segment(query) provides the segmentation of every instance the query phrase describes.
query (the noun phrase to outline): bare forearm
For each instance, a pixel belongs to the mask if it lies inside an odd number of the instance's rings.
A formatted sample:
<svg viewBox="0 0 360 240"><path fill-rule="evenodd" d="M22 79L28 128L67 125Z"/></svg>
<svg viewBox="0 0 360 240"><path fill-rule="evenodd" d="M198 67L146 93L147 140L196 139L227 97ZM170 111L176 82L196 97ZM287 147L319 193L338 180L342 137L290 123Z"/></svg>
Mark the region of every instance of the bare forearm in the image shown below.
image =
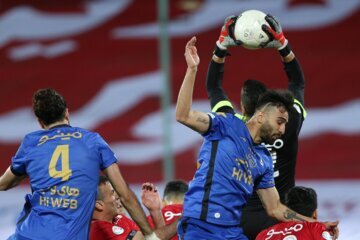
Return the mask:
<svg viewBox="0 0 360 240"><path fill-rule="evenodd" d="M197 68L190 68L188 67L181 87L179 93L176 108L176 119L181 122L185 120L189 116L192 104L192 100L193 94L194 83L197 71Z"/></svg>
<svg viewBox="0 0 360 240"><path fill-rule="evenodd" d="M155 227L155 228L159 228L165 226L165 222L163 217L162 214L161 210L152 210L154 211L150 211L150 214L154 223Z"/></svg>
<svg viewBox="0 0 360 240"><path fill-rule="evenodd" d="M155 230L156 235L161 239L169 239L177 234L177 228L178 220L176 220L170 224Z"/></svg>
<svg viewBox="0 0 360 240"><path fill-rule="evenodd" d="M272 217L276 218L279 221L285 222L292 221L301 221L314 222L316 221L312 218L307 217L300 214L290 209L286 206L282 204L280 204L278 208L278 209L273 212Z"/></svg>
<svg viewBox="0 0 360 240"><path fill-rule="evenodd" d="M17 176L13 174L9 166L8 168L5 172L0 178L0 191L5 191L14 187L18 185L26 176L26 175L21 176Z"/></svg>

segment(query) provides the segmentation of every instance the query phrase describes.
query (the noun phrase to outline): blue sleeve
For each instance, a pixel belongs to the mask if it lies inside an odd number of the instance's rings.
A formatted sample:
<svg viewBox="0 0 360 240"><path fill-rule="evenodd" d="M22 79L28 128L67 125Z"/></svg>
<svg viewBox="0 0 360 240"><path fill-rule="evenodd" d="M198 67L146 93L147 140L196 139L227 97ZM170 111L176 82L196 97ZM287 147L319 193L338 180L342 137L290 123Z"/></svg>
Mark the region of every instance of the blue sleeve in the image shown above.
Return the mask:
<svg viewBox="0 0 360 240"><path fill-rule="evenodd" d="M102 137L98 134L96 134L96 145L98 154L100 158L100 166L101 170L102 170L117 162L117 159L114 152L111 150L109 146Z"/></svg>
<svg viewBox="0 0 360 240"><path fill-rule="evenodd" d="M203 137L210 141L219 140L223 138L226 134L228 126L229 127L230 127L230 123L233 116L232 114L224 114L208 113L208 114L210 118L210 125L208 130L204 135L203 133Z"/></svg>
<svg viewBox="0 0 360 240"><path fill-rule="evenodd" d="M11 170L15 176L16 175L19 176L27 174L26 171L26 136L23 141L17 151L15 155L15 156L12 157Z"/></svg>
<svg viewBox="0 0 360 240"><path fill-rule="evenodd" d="M270 188L275 186L274 175L273 170L273 166L267 168L267 169L260 180L256 187L256 189L265 189Z"/></svg>

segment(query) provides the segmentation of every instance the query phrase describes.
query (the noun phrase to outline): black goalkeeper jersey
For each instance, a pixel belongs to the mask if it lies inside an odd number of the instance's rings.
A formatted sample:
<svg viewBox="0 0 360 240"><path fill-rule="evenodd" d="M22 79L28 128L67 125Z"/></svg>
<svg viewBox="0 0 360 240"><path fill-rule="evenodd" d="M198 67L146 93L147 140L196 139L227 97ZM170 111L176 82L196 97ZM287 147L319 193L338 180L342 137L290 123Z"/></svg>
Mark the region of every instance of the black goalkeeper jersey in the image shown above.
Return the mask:
<svg viewBox="0 0 360 240"><path fill-rule="evenodd" d="M284 69L286 72L288 77L289 83L288 89L294 94L295 99L293 107L289 113L289 120L286 126L285 134L281 138L276 140L273 145L266 145L271 154L273 160L275 185L279 193L279 195L281 200L283 203L286 192L295 185L295 172L298 147L298 139L303 122L306 116L306 112L303 107L304 103L304 77L300 66L296 59L295 59L289 63L284 63ZM262 209L262 204L255 191L253 195L248 201L247 206L247 210L253 210Z"/></svg>
<svg viewBox="0 0 360 240"><path fill-rule="evenodd" d="M288 88L293 94L295 99L293 107L289 113L289 120L286 126L285 134L281 138L276 140L273 145L266 145L273 159L275 185L279 193L282 203L286 192L295 185L295 172L298 147L298 138L304 120L306 116L306 112L303 107L304 103L304 77L300 65L296 59L288 63L284 63L284 69L287 75L289 83ZM256 237L257 233L275 223L271 218L267 216L260 200L256 192L254 192L251 198L248 199L247 206L243 209L242 222L245 234L249 232L248 236L250 240ZM209 98L211 103L212 111L227 112L234 112L231 104L222 88L222 81L224 69L224 65L211 61L208 71L207 78L207 89ZM254 214L254 212L260 212L260 214Z"/></svg>

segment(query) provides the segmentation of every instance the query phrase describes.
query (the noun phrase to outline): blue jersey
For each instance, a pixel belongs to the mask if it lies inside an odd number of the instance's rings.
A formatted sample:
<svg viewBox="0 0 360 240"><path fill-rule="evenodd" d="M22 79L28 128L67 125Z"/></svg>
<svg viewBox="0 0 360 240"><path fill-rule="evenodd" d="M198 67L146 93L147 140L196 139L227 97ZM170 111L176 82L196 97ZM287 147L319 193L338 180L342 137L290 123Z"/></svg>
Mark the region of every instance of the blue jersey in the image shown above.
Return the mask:
<svg viewBox="0 0 360 240"><path fill-rule="evenodd" d="M59 240L66 239L88 239L89 233L90 220L94 209L100 170L105 169L118 160L107 144L99 134L66 125L62 125L48 130L42 130L27 134L12 161L11 168L13 173L17 175L28 175L32 192L26 196L26 202L23 210L19 217L15 234L17 239L55 239Z"/></svg>
<svg viewBox="0 0 360 240"><path fill-rule="evenodd" d="M198 219L215 224L230 226L231 225L239 225L241 216L242 208L246 205L247 199L251 196L254 189L263 189L273 187L274 183L272 161L271 157L265 146L261 145L255 145L245 124L241 119L232 114L222 114L218 115L214 114L210 114L211 122L208 132L204 134L204 142L200 151L198 159L199 166L195 174L194 179L190 182L188 191L185 196L184 205L184 216Z"/></svg>

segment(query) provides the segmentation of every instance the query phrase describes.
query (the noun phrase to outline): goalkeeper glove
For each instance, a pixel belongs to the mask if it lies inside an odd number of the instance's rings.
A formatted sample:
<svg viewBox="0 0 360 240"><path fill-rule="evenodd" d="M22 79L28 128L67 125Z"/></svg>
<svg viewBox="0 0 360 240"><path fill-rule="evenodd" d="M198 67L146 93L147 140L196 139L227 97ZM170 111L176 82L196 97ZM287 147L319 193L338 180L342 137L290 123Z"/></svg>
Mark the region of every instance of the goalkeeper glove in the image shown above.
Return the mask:
<svg viewBox="0 0 360 240"><path fill-rule="evenodd" d="M216 43L216 47L214 51L215 55L221 58L226 56L227 55L226 51L228 47L233 46L237 46L241 45L241 41L235 39L234 34L234 30L237 18L239 17L233 15L232 16L228 16L225 20L221 30L219 38Z"/></svg>
<svg viewBox="0 0 360 240"><path fill-rule="evenodd" d="M265 19L270 26L270 27L264 24L262 26L263 31L268 35L270 40L266 43L264 47L267 48L277 48L279 52L282 57L286 57L291 51L291 47L289 46L288 41L285 37L280 24L278 20L273 16L269 14L265 15Z"/></svg>

